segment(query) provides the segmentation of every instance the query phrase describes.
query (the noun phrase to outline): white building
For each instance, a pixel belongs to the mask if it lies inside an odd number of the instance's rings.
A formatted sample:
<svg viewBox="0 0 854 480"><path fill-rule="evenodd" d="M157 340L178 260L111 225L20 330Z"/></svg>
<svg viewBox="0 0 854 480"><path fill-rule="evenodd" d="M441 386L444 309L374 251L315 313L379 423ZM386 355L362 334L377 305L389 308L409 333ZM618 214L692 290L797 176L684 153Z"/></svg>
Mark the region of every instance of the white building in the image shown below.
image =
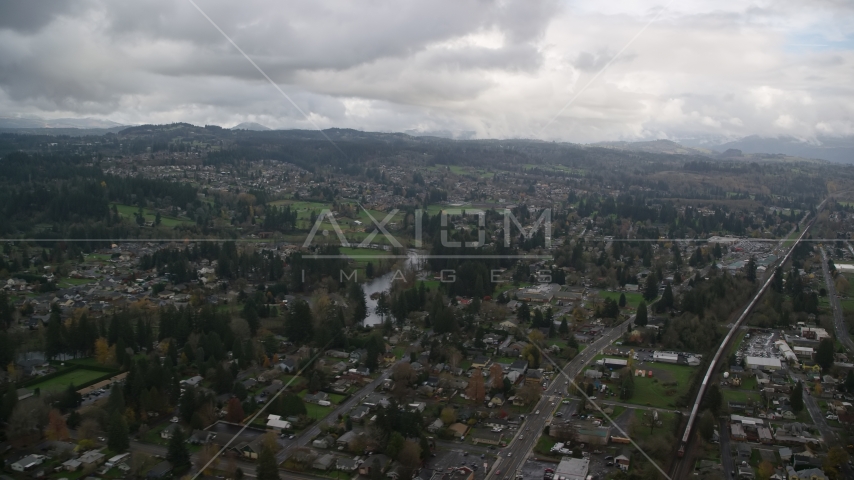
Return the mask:
<svg viewBox="0 0 854 480"><path fill-rule="evenodd" d="M40 455L29 455L11 464L12 470L19 472L27 471L41 464L44 460L44 456Z"/></svg>
<svg viewBox="0 0 854 480"><path fill-rule="evenodd" d="M814 351L813 347L803 347L795 346L793 349L795 354L799 357L810 359L813 357Z"/></svg>
<svg viewBox="0 0 854 480"><path fill-rule="evenodd" d="M585 480L587 476L589 468L589 458L578 458L564 457L555 471L554 478L561 478L567 480Z"/></svg>
<svg viewBox="0 0 854 480"><path fill-rule="evenodd" d="M267 428L272 430L279 431L283 429L291 429L291 423L285 420L282 420L280 416L271 414L268 416L267 425L266 423Z"/></svg>
<svg viewBox="0 0 854 480"><path fill-rule="evenodd" d="M797 357L795 353L784 340L778 340L774 343L777 349L783 356L788 362L798 363Z"/></svg>
<svg viewBox="0 0 854 480"><path fill-rule="evenodd" d="M678 354L669 352L655 351L653 355L653 361L657 362L666 363L676 364L678 361Z"/></svg>
<svg viewBox="0 0 854 480"><path fill-rule="evenodd" d="M777 358L759 357L747 356L745 359L745 367L750 369L761 370L779 370L782 366L780 360Z"/></svg>

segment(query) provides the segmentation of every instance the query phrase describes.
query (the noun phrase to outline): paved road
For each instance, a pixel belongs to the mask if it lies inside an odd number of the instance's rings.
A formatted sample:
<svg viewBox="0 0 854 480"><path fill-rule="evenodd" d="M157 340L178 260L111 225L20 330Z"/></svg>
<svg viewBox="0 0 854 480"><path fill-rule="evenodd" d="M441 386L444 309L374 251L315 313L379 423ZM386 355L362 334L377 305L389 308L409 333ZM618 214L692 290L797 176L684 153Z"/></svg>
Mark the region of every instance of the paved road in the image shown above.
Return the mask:
<svg viewBox="0 0 854 480"><path fill-rule="evenodd" d="M719 421L720 445L721 451L721 460L724 471L724 478L727 480L734 480L732 473L735 469L735 465L733 461L730 443L730 437L726 420L722 418Z"/></svg>
<svg viewBox="0 0 854 480"><path fill-rule="evenodd" d="M324 419L337 419L339 415L344 415L361 402L364 397L371 393L393 373L394 365L384 371L380 376L365 386L336 407L333 411L328 414ZM292 442L277 454L277 459L280 464L286 459L289 451L293 448L299 446L305 446L315 437L320 433L319 425L324 420L319 420L315 425L305 431Z"/></svg>
<svg viewBox="0 0 854 480"><path fill-rule="evenodd" d="M550 424L554 413L563 398L567 382L574 379L593 358L623 334L634 319L633 315L631 318L606 332L566 365L559 375L555 376L535 408L533 413L526 418L524 428L519 429L516 436L510 441L508 446L500 451L499 456L503 459L496 463L486 476L485 479L499 479L514 478L517 472L532 452L538 438L546 425ZM500 468L501 474L495 474Z"/></svg>
<svg viewBox="0 0 854 480"><path fill-rule="evenodd" d="M854 353L854 342L848 332L847 326L845 324L844 315L835 290L835 285L830 275L826 253L822 245L820 249L822 260L822 269L828 294L828 298L832 308L834 320L834 325L836 332L837 338L850 352ZM851 249L850 244L847 248ZM854 249L851 253L854 254Z"/></svg>
<svg viewBox="0 0 854 480"><path fill-rule="evenodd" d="M838 443L838 435L827 425L825 417L813 396L809 393L807 384L804 380L803 375L799 374L790 373L790 377L795 381L803 382L804 386L804 392L803 396L804 404L814 423L819 430L827 446L832 446Z"/></svg>

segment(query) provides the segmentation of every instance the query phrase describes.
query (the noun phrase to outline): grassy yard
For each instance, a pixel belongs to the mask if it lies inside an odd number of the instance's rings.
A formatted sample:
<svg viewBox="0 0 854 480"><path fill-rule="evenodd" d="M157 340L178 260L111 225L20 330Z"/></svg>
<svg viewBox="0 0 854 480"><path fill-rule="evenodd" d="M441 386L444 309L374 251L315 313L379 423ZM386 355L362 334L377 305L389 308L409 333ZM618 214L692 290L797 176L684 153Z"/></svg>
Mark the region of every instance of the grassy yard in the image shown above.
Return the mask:
<svg viewBox="0 0 854 480"><path fill-rule="evenodd" d="M649 411L636 408L634 421L630 428L630 434L633 440L639 443L662 432L673 432L675 428L674 424L677 420L677 414L669 412L658 412L661 425L651 429L648 415L653 413Z"/></svg>
<svg viewBox="0 0 854 480"><path fill-rule="evenodd" d="M161 226L168 227L173 227L187 224L188 226L196 223L188 218L168 216L170 215L161 215ZM138 211L138 207L130 206L129 205L115 204L120 216L127 218L134 219L135 215ZM156 211L149 209L143 209L144 216L146 221L154 222L156 218Z"/></svg>
<svg viewBox="0 0 854 480"><path fill-rule="evenodd" d="M637 368L653 371L653 378L643 377L634 377L634 395L625 403L630 403L662 408L675 408L674 401L685 394L690 385L691 376L696 372L695 368L682 365L657 364L645 364ZM664 386L664 383L676 382L675 386Z"/></svg>
<svg viewBox="0 0 854 480"><path fill-rule="evenodd" d="M754 390L736 389L723 388L721 391L724 401L727 402L752 403L757 403L761 401L761 398L758 392Z"/></svg>
<svg viewBox="0 0 854 480"><path fill-rule="evenodd" d="M304 403L307 411L307 416L315 420L320 420L326 417L333 409L331 406L322 406L311 403Z"/></svg>
<svg viewBox="0 0 854 480"><path fill-rule="evenodd" d="M639 304L643 299L643 295L639 293L631 292L625 292L626 300L626 306L632 309L636 309ZM602 299L610 298L617 302L618 302L620 297L623 292L615 292L601 291L597 293Z"/></svg>
<svg viewBox="0 0 854 480"><path fill-rule="evenodd" d="M539 455L554 456L550 449L557 443L554 439L547 435L543 434L538 440L534 449L536 453L541 454Z"/></svg>
<svg viewBox="0 0 854 480"><path fill-rule="evenodd" d="M61 390L65 389L71 384L78 386L96 379L105 375L105 372L83 369L82 368L73 370L64 374L27 387L31 389L39 388L41 392Z"/></svg>

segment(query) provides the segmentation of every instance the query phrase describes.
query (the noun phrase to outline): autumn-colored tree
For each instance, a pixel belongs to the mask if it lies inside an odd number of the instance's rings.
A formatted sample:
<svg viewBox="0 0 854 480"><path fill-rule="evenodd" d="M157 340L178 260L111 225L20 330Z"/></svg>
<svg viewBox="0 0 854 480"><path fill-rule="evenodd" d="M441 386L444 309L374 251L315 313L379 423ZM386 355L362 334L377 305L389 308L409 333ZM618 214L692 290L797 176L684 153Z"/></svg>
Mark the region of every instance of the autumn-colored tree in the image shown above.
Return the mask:
<svg viewBox="0 0 854 480"><path fill-rule="evenodd" d="M449 425L455 423L457 418L456 412L453 407L446 407L442 409L440 414L440 418L445 425Z"/></svg>
<svg viewBox="0 0 854 480"><path fill-rule="evenodd" d="M816 382L814 385L813 391L814 395L819 396L823 393L823 388L820 382Z"/></svg>
<svg viewBox="0 0 854 480"><path fill-rule="evenodd" d="M103 337L100 337L95 340L95 358L98 363L104 365L113 364L115 361L115 346L111 347L109 344L107 339Z"/></svg>
<svg viewBox="0 0 854 480"><path fill-rule="evenodd" d="M769 480L775 472L774 466L768 460L761 462L758 468L758 478L761 480Z"/></svg>
<svg viewBox="0 0 854 480"><path fill-rule="evenodd" d="M466 396L478 404L483 402L485 398L485 383L481 369L475 369L466 389Z"/></svg>
<svg viewBox="0 0 854 480"><path fill-rule="evenodd" d="M542 345L543 342L545 338L544 334L541 331L537 330L533 330L529 333L528 337L531 342L537 345Z"/></svg>
<svg viewBox="0 0 854 480"><path fill-rule="evenodd" d="M531 383L527 383L521 387L517 393L517 396L521 398L522 402L527 405L529 405L538 402L542 394L542 391L538 384Z"/></svg>
<svg viewBox="0 0 854 480"><path fill-rule="evenodd" d="M490 385L492 389L502 389L503 387L504 374L501 365L495 362L490 368Z"/></svg>
<svg viewBox="0 0 854 480"><path fill-rule="evenodd" d="M410 393L410 386L418 376L410 364L405 362L399 362L393 368L392 378L394 382L394 384L392 391L392 395L400 401Z"/></svg>
<svg viewBox="0 0 854 480"><path fill-rule="evenodd" d="M204 446L200 452L196 455L193 463L197 471L200 471L204 468L203 474L208 475L218 467L219 461L217 454L219 449L216 445L210 444ZM209 461L211 465L207 465Z"/></svg>
<svg viewBox="0 0 854 480"><path fill-rule="evenodd" d="M237 397L232 397L229 401L227 405L227 413L225 417L226 421L233 423L241 423L245 417L245 413L243 409L242 405L240 401Z"/></svg>
<svg viewBox="0 0 854 480"><path fill-rule="evenodd" d="M53 409L49 411L48 424L45 430L45 436L50 440L58 441L59 440L64 440L68 438L69 434L65 419L57 409Z"/></svg>
<svg viewBox="0 0 854 480"><path fill-rule="evenodd" d="M411 440L407 440L404 445L398 457L398 459L405 471L403 473L402 478L411 478L414 474L415 470L421 465L421 448L419 444Z"/></svg>
<svg viewBox="0 0 854 480"><path fill-rule="evenodd" d="M835 446L829 450L822 465L823 470L827 473L829 477L834 479L843 477L839 469L839 467L847 462L849 457L848 453L840 446Z"/></svg>
<svg viewBox="0 0 854 480"><path fill-rule="evenodd" d="M270 431L265 433L262 440L262 447L269 450L274 453L278 452L282 448L277 439L277 436L274 432Z"/></svg>

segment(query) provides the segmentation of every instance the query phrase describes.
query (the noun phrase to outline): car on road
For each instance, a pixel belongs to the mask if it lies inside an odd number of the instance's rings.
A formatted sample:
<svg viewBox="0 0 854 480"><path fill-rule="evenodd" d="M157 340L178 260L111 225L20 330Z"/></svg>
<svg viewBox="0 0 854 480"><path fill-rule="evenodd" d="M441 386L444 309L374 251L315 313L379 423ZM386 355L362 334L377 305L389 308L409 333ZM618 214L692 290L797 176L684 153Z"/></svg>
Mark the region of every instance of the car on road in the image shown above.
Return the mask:
<svg viewBox="0 0 854 480"><path fill-rule="evenodd" d="M596 396L593 396L589 397L589 400L596 400L597 398Z"/></svg>
<svg viewBox="0 0 854 480"><path fill-rule="evenodd" d="M537 409L535 412L535 415L539 415L540 413L539 409L538 411Z"/></svg>
<svg viewBox="0 0 854 480"><path fill-rule="evenodd" d="M507 457L511 457L512 456L512 452L508 452L507 455Z"/></svg>
<svg viewBox="0 0 854 480"><path fill-rule="evenodd" d="M519 439L522 440L524 439L524 435L520 435Z"/></svg>
<svg viewBox="0 0 854 480"><path fill-rule="evenodd" d="M555 417L562 417L563 415L563 413L561 412L557 412L555 415Z"/></svg>

